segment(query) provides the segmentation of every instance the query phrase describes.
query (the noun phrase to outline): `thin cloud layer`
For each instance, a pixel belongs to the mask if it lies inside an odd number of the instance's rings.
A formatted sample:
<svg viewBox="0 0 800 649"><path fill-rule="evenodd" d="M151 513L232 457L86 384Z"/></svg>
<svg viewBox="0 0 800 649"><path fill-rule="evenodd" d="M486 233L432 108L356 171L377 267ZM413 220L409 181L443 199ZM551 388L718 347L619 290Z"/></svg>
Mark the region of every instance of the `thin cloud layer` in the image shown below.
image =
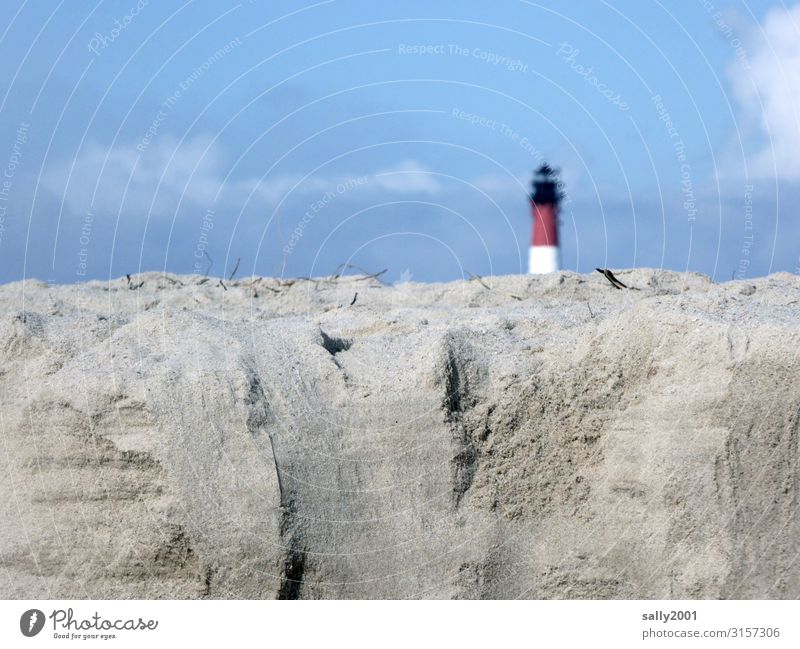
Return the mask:
<svg viewBox="0 0 800 649"><path fill-rule="evenodd" d="M220 185L223 160L217 148L209 147L210 137L199 136L179 144L176 138L167 135L144 152L140 152L134 144L117 146L109 149L98 144L90 144L73 160L59 160L49 165L43 176L43 186L70 209L79 212L90 210L96 213L114 214L121 213L135 213L143 217L149 214L172 214L182 200L197 204L209 204Z"/></svg>
<svg viewBox="0 0 800 649"><path fill-rule="evenodd" d="M375 194L438 194L443 188L428 168L417 161L408 159L373 172L329 175L322 174L272 173L262 177L238 177L229 173L223 148L208 135L198 136L180 143L174 136L165 135L142 153L134 144L117 146L109 150L97 144L89 144L74 160L60 159L49 165L43 176L43 187L71 211L160 217L173 216L182 203L205 207L214 205L241 206L247 203L274 205L298 195L318 194L331 191L355 178L369 178L362 189Z"/></svg>
<svg viewBox="0 0 800 649"><path fill-rule="evenodd" d="M739 60L732 63L727 71L734 93L742 108L743 123L760 134L758 145L749 162L751 174L755 177L777 177L783 180L800 181L800 157L796 154L800 148L800 4L788 9L773 9L766 16L762 25L754 27L748 37L748 66L743 66Z"/></svg>

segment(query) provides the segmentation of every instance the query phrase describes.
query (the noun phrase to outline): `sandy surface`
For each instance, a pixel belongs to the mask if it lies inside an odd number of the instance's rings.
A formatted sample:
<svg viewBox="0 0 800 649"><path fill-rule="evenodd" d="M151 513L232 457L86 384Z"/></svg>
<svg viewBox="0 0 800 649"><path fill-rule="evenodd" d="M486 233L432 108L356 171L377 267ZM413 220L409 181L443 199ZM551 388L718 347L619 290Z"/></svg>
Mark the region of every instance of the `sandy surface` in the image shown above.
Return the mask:
<svg viewBox="0 0 800 649"><path fill-rule="evenodd" d="M374 279L281 282L265 278L229 282L155 273L84 285L52 286L34 281L0 286L0 598L378 598L800 598L799 429L800 278L789 275L715 285L705 277L642 269L617 275L638 290L615 290L601 275L510 276L450 284L384 286Z"/></svg>

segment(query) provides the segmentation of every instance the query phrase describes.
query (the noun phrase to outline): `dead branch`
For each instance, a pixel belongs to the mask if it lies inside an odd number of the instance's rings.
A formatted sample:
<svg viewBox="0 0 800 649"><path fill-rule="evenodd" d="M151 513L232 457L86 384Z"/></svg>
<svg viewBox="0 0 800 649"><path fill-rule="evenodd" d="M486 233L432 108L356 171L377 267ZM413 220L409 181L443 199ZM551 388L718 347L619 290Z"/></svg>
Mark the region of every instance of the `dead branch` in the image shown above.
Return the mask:
<svg viewBox="0 0 800 649"><path fill-rule="evenodd" d="M379 277L389 271L388 269L384 269L378 272L368 275L362 277L358 277L353 281L362 281L370 279L377 279L380 281Z"/></svg>
<svg viewBox="0 0 800 649"><path fill-rule="evenodd" d="M475 280L477 280L482 286L488 290L491 290L491 287L486 284L481 276L474 274L469 271L466 271L467 273L470 277L470 281Z"/></svg>
<svg viewBox="0 0 800 649"><path fill-rule="evenodd" d="M328 279L328 281L335 281L339 279L346 270L355 270L364 274L364 276L356 279L356 281L361 281L371 279L379 279L381 276L389 270L385 269L376 273L372 273L358 266L347 263L341 263L336 269L332 275Z"/></svg>
<svg viewBox="0 0 800 649"><path fill-rule="evenodd" d="M469 271L466 271L470 277L470 281L477 280L486 290L491 290L491 287L484 282L482 277L478 275L474 274ZM504 293L509 297L517 301L521 301L524 299L517 295L510 293Z"/></svg>
<svg viewBox="0 0 800 649"><path fill-rule="evenodd" d="M231 281L235 275L238 270L240 263L241 258L237 258L237 261L235 266L229 277L229 281Z"/></svg>

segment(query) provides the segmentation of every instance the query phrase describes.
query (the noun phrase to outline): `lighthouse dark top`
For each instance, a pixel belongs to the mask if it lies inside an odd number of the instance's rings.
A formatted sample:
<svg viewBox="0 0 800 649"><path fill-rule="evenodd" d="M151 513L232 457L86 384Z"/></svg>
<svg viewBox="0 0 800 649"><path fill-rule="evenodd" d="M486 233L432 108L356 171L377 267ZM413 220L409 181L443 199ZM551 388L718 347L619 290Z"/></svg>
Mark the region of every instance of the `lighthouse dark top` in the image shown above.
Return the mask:
<svg viewBox="0 0 800 649"><path fill-rule="evenodd" d="M556 171L545 163L537 170L532 184L533 192L530 196L532 207L533 226L532 241L529 258L529 273L545 273L557 271L560 264L558 246L558 229L557 222L561 193L558 187L558 180Z"/></svg>

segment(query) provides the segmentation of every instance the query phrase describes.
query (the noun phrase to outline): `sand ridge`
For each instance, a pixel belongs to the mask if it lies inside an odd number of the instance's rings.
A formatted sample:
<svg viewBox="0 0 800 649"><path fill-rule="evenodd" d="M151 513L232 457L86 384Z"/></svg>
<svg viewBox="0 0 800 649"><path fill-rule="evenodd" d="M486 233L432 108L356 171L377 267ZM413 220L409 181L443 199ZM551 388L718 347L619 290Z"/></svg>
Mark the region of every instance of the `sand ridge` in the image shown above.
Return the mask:
<svg viewBox="0 0 800 649"><path fill-rule="evenodd" d="M348 277L290 280L256 277L230 280L151 273L83 284L52 286L33 280L0 286L0 425L6 469L0 472L0 597L9 598L750 598L800 597L800 456L800 385L798 374L800 278L784 273L761 279L716 284L699 275L639 269L614 273L630 290L615 290L601 274L493 277L443 284L382 284L380 278Z"/></svg>

